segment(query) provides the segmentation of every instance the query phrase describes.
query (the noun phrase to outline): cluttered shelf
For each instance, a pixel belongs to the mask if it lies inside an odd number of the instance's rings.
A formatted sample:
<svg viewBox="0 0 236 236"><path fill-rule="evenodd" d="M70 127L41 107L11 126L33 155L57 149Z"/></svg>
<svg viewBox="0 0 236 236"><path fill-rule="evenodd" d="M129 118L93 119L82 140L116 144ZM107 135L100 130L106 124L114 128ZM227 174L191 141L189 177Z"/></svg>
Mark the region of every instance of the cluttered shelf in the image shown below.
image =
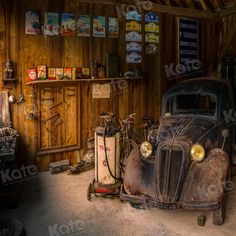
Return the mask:
<svg viewBox="0 0 236 236"><path fill-rule="evenodd" d="M74 82L72 83L81 82L96 82L105 81L122 80L139 79L143 79L143 77L119 77L115 78L106 78L90 79L79 79L73 80L69 79L61 80L37 80L25 83L28 85L33 85L49 83L69 83Z"/></svg>

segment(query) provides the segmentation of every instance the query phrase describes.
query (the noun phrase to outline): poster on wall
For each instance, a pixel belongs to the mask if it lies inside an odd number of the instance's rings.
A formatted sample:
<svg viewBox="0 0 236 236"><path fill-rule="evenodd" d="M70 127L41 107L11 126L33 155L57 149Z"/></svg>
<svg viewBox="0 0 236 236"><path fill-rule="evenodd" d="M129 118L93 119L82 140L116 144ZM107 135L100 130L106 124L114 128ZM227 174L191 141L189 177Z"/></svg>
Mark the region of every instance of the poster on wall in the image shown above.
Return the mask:
<svg viewBox="0 0 236 236"><path fill-rule="evenodd" d="M118 38L119 36L119 23L118 18L115 18L109 17L109 21L108 34L109 34L108 36L112 38Z"/></svg>
<svg viewBox="0 0 236 236"><path fill-rule="evenodd" d="M44 35L55 36L53 35L58 35L59 33L59 15L58 13L46 12L44 14Z"/></svg>
<svg viewBox="0 0 236 236"><path fill-rule="evenodd" d="M91 34L91 20L90 16L83 15L79 15L81 16L78 16L78 21L77 19L78 26L77 24L78 31L77 35L80 36L85 37L89 37Z"/></svg>
<svg viewBox="0 0 236 236"><path fill-rule="evenodd" d="M92 97L93 99L102 98L110 98L111 90L111 85L108 83L104 84L93 84L92 91Z"/></svg>
<svg viewBox="0 0 236 236"><path fill-rule="evenodd" d="M98 17L94 17L93 20L93 36L96 37L105 37L105 31L106 21L104 16L96 16Z"/></svg>
<svg viewBox="0 0 236 236"><path fill-rule="evenodd" d="M77 28L76 25L75 15L70 13L63 13L61 16L61 34L64 35L75 35L76 33Z"/></svg>
<svg viewBox="0 0 236 236"><path fill-rule="evenodd" d="M192 61L196 61L198 58L198 23L196 19L180 18L179 19L179 25L178 23L179 29L179 63L182 64L188 63Z"/></svg>
<svg viewBox="0 0 236 236"><path fill-rule="evenodd" d="M25 34L34 35L36 35L40 34L41 30L40 31L41 27L40 22L39 12L35 11L32 11L30 10L25 13Z"/></svg>

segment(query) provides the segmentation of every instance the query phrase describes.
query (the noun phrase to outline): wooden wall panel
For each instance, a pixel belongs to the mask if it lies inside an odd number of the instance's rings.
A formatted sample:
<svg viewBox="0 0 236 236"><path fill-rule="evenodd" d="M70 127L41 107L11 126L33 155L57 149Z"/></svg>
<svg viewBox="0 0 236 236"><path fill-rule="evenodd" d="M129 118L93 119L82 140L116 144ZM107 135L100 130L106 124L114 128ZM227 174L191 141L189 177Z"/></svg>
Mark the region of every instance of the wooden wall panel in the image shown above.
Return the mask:
<svg viewBox="0 0 236 236"><path fill-rule="evenodd" d="M117 17L115 7L111 5L107 5L83 3L76 0L14 0L10 31L12 52L11 53L12 59L17 62L18 70L17 75L22 74L23 82L23 89L26 101L25 103L12 105L14 127L19 130L21 137L21 156L26 158L26 162L32 162L36 160L41 169L46 169L50 161L55 161L68 158L74 164L81 156L81 151L72 151L64 153L45 155L37 158L35 157L37 139L36 135L36 126L37 122L31 121L28 117L29 111L34 105L32 98L32 88L25 84L27 80L27 69L44 63L50 67L72 67L76 66L89 67L92 59L96 59L98 63L105 65L105 57L106 53L116 52L120 54L122 72L133 69L133 65L127 65L125 62L125 19L119 19L121 32L118 39L104 38L82 38L75 36L62 37L64 36L47 37L42 35L34 36L24 35L24 15L26 10L39 10L41 13L43 23L43 12L48 11L63 13L63 12L69 12L94 16L103 15L109 17ZM162 95L171 85L175 84L178 80L168 80L163 66L178 62L177 33L177 17L171 14L163 13L158 16L160 16L160 49L157 55L148 56L143 53L143 58L142 67L144 76L144 80L127 80L117 83L111 83L112 93L110 99L92 99L92 83L88 82L84 82L78 83L79 106L78 122L80 125L73 135L78 134L81 138L81 148L85 148L87 138L92 136L98 120L98 116L101 112L112 111L117 113L120 118L124 118L130 113L136 113L135 124L135 129L140 129L141 125L141 119L145 116L149 116L158 121L160 114L160 107ZM199 19L200 31L199 33L200 37L200 60L204 66L203 75L210 75L214 74L218 62L220 42L219 38L221 29L220 23L214 21ZM5 45L5 27L4 14L0 14L0 41ZM6 48L0 49L0 63L6 60ZM16 88L11 91L18 97L20 93L20 87L18 82ZM0 4L0 13L4 12ZM0 68L0 78L2 75L0 66Z"/></svg>

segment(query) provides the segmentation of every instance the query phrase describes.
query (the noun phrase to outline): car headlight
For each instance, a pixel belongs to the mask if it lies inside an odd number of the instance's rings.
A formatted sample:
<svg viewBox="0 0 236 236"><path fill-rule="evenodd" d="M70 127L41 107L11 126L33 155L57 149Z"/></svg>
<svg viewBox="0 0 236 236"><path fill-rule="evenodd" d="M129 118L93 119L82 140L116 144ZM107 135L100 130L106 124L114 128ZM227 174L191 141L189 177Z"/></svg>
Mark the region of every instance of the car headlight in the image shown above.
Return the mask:
<svg viewBox="0 0 236 236"><path fill-rule="evenodd" d="M152 144L150 142L146 141L142 143L140 147L140 151L141 153L144 158L149 158L151 156L153 149Z"/></svg>
<svg viewBox="0 0 236 236"><path fill-rule="evenodd" d="M199 144L194 144L191 148L191 155L193 160L199 162L200 162L204 159L205 155L205 151L203 147Z"/></svg>

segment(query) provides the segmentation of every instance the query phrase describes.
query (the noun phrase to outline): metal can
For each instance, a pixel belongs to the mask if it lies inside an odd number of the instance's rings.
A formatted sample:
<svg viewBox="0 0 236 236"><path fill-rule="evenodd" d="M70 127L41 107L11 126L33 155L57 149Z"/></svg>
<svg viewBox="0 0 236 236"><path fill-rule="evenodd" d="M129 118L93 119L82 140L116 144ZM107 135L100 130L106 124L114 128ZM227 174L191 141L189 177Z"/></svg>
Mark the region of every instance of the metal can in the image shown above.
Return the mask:
<svg viewBox="0 0 236 236"><path fill-rule="evenodd" d="M72 69L72 80L76 80L77 76L77 69L78 68L74 67Z"/></svg>

